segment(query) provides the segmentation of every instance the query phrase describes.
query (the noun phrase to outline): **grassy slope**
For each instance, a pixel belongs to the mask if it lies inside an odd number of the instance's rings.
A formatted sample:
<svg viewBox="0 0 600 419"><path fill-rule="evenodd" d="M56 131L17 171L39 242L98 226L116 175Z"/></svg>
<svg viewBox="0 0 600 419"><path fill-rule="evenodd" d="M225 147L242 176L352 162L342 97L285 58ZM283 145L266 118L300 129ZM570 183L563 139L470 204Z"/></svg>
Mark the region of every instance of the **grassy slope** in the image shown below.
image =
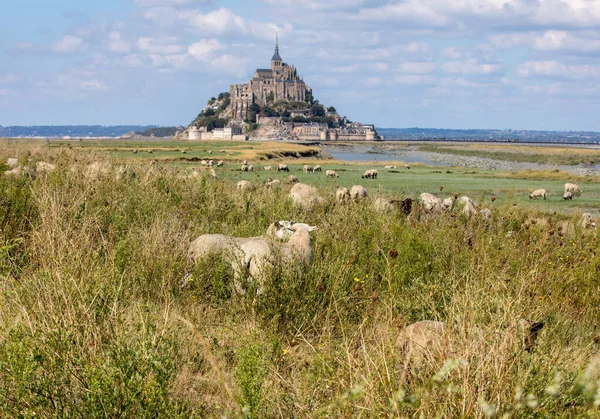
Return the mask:
<svg viewBox="0 0 600 419"><path fill-rule="evenodd" d="M106 156L64 149L1 148L0 159L33 151L33 157L58 163L58 172L33 180L0 177L0 409L4 417L34 416L238 417L244 411L247 417L333 417L482 416L483 399L518 417L578 416L591 411L599 371L586 367L597 351L598 278L600 266L596 235L575 230L568 238L538 225L528 228L521 226L530 213L521 194L496 204L494 220L488 223L455 215L408 220L399 214L376 214L369 201L341 207L333 201L334 182L317 175L305 175L292 166L292 173L321 185L326 204L302 213L286 199L289 186L273 191L261 187L247 195L233 191L236 178L259 176L225 168L218 173L233 180L178 179L177 167L165 166L162 170L138 161L136 180L116 181L113 173L93 180L81 176L88 163ZM214 232L246 236L262 234L272 220L291 219L319 226L314 236L314 264L308 272L285 269L270 273L263 297L231 295L231 267L216 258L191 267L185 259L189 242L200 234ZM445 356L467 362L437 376L443 359L414 370L406 369L406 354L394 347L402 325L427 318L448 323L454 349ZM430 191L444 178L445 189L472 191L511 179L431 172L429 168L411 168L409 173L381 173L381 180L366 182L358 177L365 167L331 164L342 174L337 183L389 187L396 195L405 181L408 193L420 192L419 182ZM533 352L524 351L518 329L519 318L546 322ZM181 291L179 284L188 271L192 274L191 286ZM546 389L560 371L559 390ZM519 387L529 398L527 402L515 396Z"/></svg>

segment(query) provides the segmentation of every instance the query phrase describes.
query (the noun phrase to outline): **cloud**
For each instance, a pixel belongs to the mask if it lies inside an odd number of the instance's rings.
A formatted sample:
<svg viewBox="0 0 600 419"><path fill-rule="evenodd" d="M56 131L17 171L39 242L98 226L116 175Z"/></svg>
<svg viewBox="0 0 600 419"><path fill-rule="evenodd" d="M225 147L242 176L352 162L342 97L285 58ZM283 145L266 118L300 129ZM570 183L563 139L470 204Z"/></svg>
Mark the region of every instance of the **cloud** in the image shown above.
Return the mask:
<svg viewBox="0 0 600 419"><path fill-rule="evenodd" d="M326 1L318 0L262 0L262 2L280 7L288 7L305 9L316 10L334 10L354 8L362 5L366 3L366 0L330 0Z"/></svg>
<svg viewBox="0 0 600 419"><path fill-rule="evenodd" d="M519 65L517 69L517 74L522 77L552 77L576 79L599 78L600 76L600 66L582 65L567 65L554 60L549 60L547 61L528 61Z"/></svg>
<svg viewBox="0 0 600 419"><path fill-rule="evenodd" d="M22 77L13 73L0 73L0 84L6 84L4 85L19 83L22 79Z"/></svg>
<svg viewBox="0 0 600 419"><path fill-rule="evenodd" d="M210 0L135 0L135 3L144 6L185 6L193 4L197 4L208 3Z"/></svg>
<svg viewBox="0 0 600 419"><path fill-rule="evenodd" d="M441 66L442 70L448 73L466 74L475 75L484 75L497 73L503 70L501 64L482 63L475 59L471 58L471 59L451 61L445 63Z"/></svg>
<svg viewBox="0 0 600 419"><path fill-rule="evenodd" d="M428 74L432 72L437 68L437 64L430 62L404 62L399 67L400 71L405 73L420 74Z"/></svg>
<svg viewBox="0 0 600 419"><path fill-rule="evenodd" d="M214 39L207 39L205 40L197 41L189 46L187 50L189 55L195 59L199 61L207 61L212 58L215 52L224 48L223 44L221 44L218 40Z"/></svg>
<svg viewBox="0 0 600 419"><path fill-rule="evenodd" d="M118 31L113 31L109 33L109 48L112 52L125 54L130 52L131 48L129 44L121 39L121 35Z"/></svg>
<svg viewBox="0 0 600 419"><path fill-rule="evenodd" d="M158 38L152 37L140 37L137 42L137 47L142 51L152 55L169 55L181 53L185 51L185 47L177 42L177 37L162 37Z"/></svg>
<svg viewBox="0 0 600 419"><path fill-rule="evenodd" d="M79 52L83 52L88 49L88 45L84 43L83 39L79 37L71 35L64 35L60 40L56 42L52 45L51 50L56 53L63 54L70 54Z"/></svg>
<svg viewBox="0 0 600 419"><path fill-rule="evenodd" d="M417 85L430 84L434 83L434 79L432 77L425 75L399 75L392 78L395 83L411 85Z"/></svg>
<svg viewBox="0 0 600 419"><path fill-rule="evenodd" d="M539 51L552 51L565 50L587 52L600 51L600 41L597 33L590 37L582 37L574 35L568 31L550 30L544 33L543 35L536 37L533 43L534 48Z"/></svg>

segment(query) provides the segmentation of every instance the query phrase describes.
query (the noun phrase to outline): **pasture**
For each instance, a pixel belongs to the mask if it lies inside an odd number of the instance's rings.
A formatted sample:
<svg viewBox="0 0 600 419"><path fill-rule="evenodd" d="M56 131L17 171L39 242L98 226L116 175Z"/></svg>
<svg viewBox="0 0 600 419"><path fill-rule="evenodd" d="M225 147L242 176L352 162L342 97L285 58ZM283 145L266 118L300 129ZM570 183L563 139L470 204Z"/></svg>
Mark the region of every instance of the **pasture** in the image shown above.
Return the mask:
<svg viewBox="0 0 600 419"><path fill-rule="evenodd" d="M150 142L153 153L142 152L142 143L51 143L6 141L0 145L0 163L17 156L23 164L44 160L56 165L56 171L34 177L0 175L0 413L6 417L359 417L597 417L600 374L598 317L600 266L597 231L581 229L580 212L596 210L600 196L597 180L552 172L501 173L420 166L390 170L379 168L378 180L360 179L367 166L322 159L259 160L264 154L281 152L269 144L192 144L185 155L216 160L221 149L227 163L212 180L198 161L181 160L181 145ZM233 291L233 271L227 255L216 255L193 264L187 258L189 243L203 233L219 233L240 237L261 236L275 220L293 220L318 227L312 234L312 265L306 268L279 264L266 276L264 293ZM374 211L373 198L380 194L395 198L415 197L424 190L441 195L466 194L493 211L493 219L467 218L459 212L435 214ZM397 339L408 324L425 320L443 321L449 333L440 353L417 365ZM325 202L303 212L290 201L287 173L239 171L241 156L253 156L256 169L286 161L300 181L316 185ZM362 201L339 205L333 197L336 187L363 184L371 195ZM338 179L301 172L304 162L339 171ZM585 194L569 202L561 199L565 181L579 183ZM554 192L546 200L530 201L525 192L542 187ZM250 193L235 190L238 179L250 179L258 187ZM90 163L108 161L106 172L89 174ZM283 180L280 188L266 189L262 184L269 176ZM119 165L128 164L137 176L117 177ZM544 324L535 334L520 326L524 321ZM284 152L302 153L296 144ZM572 223L569 230L558 228L561 222Z"/></svg>

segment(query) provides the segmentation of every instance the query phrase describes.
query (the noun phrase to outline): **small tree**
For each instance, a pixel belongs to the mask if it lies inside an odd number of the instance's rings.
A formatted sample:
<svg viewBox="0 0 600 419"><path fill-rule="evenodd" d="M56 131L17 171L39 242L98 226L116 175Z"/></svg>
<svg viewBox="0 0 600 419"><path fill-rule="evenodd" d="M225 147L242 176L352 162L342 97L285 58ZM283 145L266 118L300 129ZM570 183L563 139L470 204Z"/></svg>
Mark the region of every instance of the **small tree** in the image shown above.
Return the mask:
<svg viewBox="0 0 600 419"><path fill-rule="evenodd" d="M335 107L331 106L326 110L331 113L336 113L336 111Z"/></svg>

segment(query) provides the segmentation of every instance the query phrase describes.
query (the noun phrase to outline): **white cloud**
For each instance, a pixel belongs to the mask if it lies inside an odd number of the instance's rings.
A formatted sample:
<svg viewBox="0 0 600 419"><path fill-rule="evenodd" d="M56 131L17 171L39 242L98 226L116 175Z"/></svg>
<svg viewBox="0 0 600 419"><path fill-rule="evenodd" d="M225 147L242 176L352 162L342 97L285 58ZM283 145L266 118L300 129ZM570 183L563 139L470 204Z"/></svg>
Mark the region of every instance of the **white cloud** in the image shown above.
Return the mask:
<svg viewBox="0 0 600 419"><path fill-rule="evenodd" d="M479 75L484 75L497 73L502 70L502 66L498 64L482 63L475 59L465 59L467 60L448 61L441 66L442 70L448 73Z"/></svg>
<svg viewBox="0 0 600 419"><path fill-rule="evenodd" d="M56 42L52 45L51 50L56 53L65 54L69 54L74 53L81 52L85 51L88 47L88 45L84 43L83 39L79 37L71 35L64 35L60 40Z"/></svg>
<svg viewBox="0 0 600 419"><path fill-rule="evenodd" d="M555 77L576 79L599 78L600 76L600 67L588 65L567 65L554 60L550 60L546 61L528 61L519 65L516 72L522 77L533 77L537 76L548 77Z"/></svg>
<svg viewBox="0 0 600 419"><path fill-rule="evenodd" d="M109 33L109 48L112 52L119 53L129 53L131 49L130 44L121 39L121 35L118 31L113 31Z"/></svg>
<svg viewBox="0 0 600 419"><path fill-rule="evenodd" d="M549 30L544 33L543 35L536 37L533 44L535 49L539 51L552 51L565 50L587 52L600 51L600 40L597 33L589 37L584 37L576 36L567 31Z"/></svg>
<svg viewBox="0 0 600 419"><path fill-rule="evenodd" d="M138 40L137 45L140 50L149 54L156 55L164 55L179 54L185 51L185 47L177 42L177 38L173 37L162 37L158 38L150 37L140 37Z"/></svg>
<svg viewBox="0 0 600 419"><path fill-rule="evenodd" d="M190 5L196 3L207 3L209 0L135 0L135 4L136 3L142 6L185 6Z"/></svg>
<svg viewBox="0 0 600 419"><path fill-rule="evenodd" d="M137 67L143 67L144 63L138 54L131 54L123 57L121 63L126 66L134 68Z"/></svg>
<svg viewBox="0 0 600 419"><path fill-rule="evenodd" d="M0 96L7 95L8 95L9 91L6 89L0 89Z"/></svg>
<svg viewBox="0 0 600 419"><path fill-rule="evenodd" d="M22 79L22 77L13 73L0 73L0 83L8 85L9 84L14 84L20 82Z"/></svg>
<svg viewBox="0 0 600 419"><path fill-rule="evenodd" d="M366 3L366 0L330 0L326 1L318 0L261 0L265 3L274 5L278 7L284 6L285 7L292 7L304 9L319 10L330 10L334 9L337 10L346 8L346 9L360 6Z"/></svg>
<svg viewBox="0 0 600 419"><path fill-rule="evenodd" d="M198 61L207 61L212 58L213 54L217 51L224 48L224 47L218 40L214 39L208 39L196 42L192 44L188 47L188 54Z"/></svg>
<svg viewBox="0 0 600 419"><path fill-rule="evenodd" d="M436 69L437 65L431 62L403 62L399 67L400 71L405 73L420 74L428 74L432 72Z"/></svg>
<svg viewBox="0 0 600 419"><path fill-rule="evenodd" d="M428 84L432 84L435 80L431 77L426 75L399 75L393 78L394 82L401 84L416 85Z"/></svg>

